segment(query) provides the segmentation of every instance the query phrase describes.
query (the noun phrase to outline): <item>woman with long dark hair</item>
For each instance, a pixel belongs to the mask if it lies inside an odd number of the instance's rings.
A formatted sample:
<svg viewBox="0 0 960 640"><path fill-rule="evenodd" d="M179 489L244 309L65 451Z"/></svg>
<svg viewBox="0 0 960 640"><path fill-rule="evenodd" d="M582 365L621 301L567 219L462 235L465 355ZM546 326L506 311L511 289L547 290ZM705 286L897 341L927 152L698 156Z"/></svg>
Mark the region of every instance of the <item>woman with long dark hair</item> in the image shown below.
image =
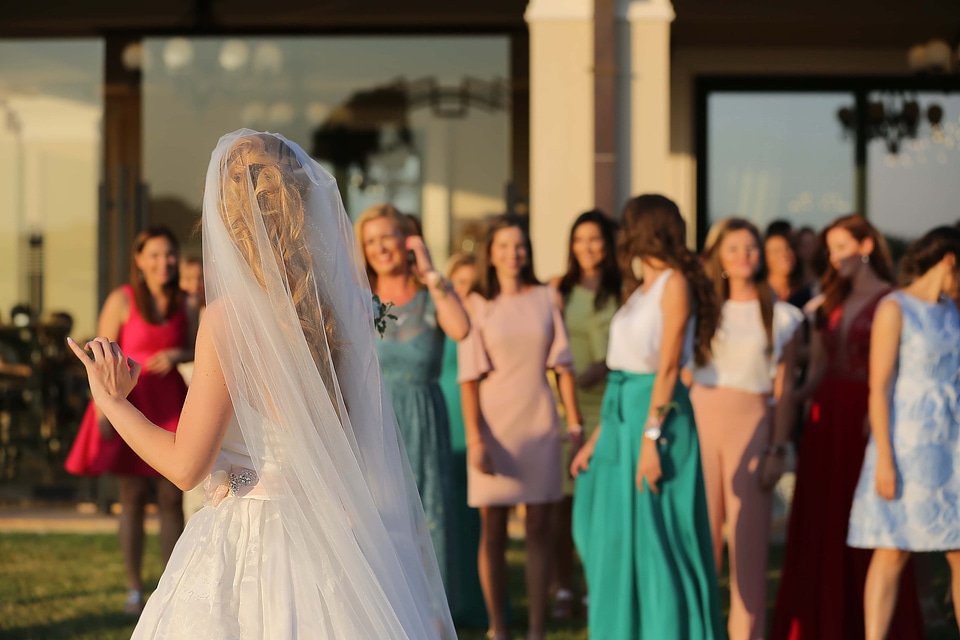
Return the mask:
<svg viewBox="0 0 960 640"><path fill-rule="evenodd" d="M468 300L472 330L459 347L459 367L468 461L468 503L481 509L481 537L478 567L489 616L491 639L506 640L508 632L505 619L507 520L511 506L526 504L526 574L529 609L529 640L544 638L552 546L550 521L556 502L563 497L560 449L561 427L547 373L550 369L556 372L571 436L582 431L576 399L571 357L563 321L552 290L537 281L532 266L532 248L521 218L504 214L492 220L478 258L477 279Z"/></svg>
<svg viewBox="0 0 960 640"><path fill-rule="evenodd" d="M574 538L582 559L591 596L588 618L591 637L612 640L683 638L691 640L710 640L724 637L697 431L686 387L678 381L681 368L690 360L705 364L719 317L714 291L697 256L686 248L686 226L675 203L661 195L644 195L631 199L624 208L620 260L628 297L612 320L606 364L610 368L600 427L574 458L570 472L578 478L574 501Z"/></svg>
<svg viewBox="0 0 960 640"><path fill-rule="evenodd" d="M143 231L134 238L129 283L114 290L106 299L98 321L98 334L118 343L126 353L145 365L139 383L130 394L129 401L148 419L167 431L175 432L187 392L186 383L176 368L179 363L192 361L198 321L198 308L179 287L178 258L179 244L172 231L162 226L154 226ZM159 506L161 555L166 563L184 526L181 491L135 453L117 433L100 409L91 401L65 465L69 472L80 475L113 474L117 476L121 509L119 535L125 564L128 594L125 610L136 615L143 607L144 600L141 570L144 541L143 521L151 481L155 481Z"/></svg>
<svg viewBox="0 0 960 640"><path fill-rule="evenodd" d="M617 224L598 209L582 213L573 224L570 234L567 271L552 282L561 296L563 313L575 369L577 400L584 428L583 437L588 439L599 422L607 370L605 361L611 320L618 307L622 290L622 277L617 263L615 239ZM574 482L568 471L574 452L569 439L564 442L564 497L558 506L554 527L557 534L557 548L555 562L555 577L556 583L554 617L564 619L572 615L574 601L572 575L574 548L571 532L572 501Z"/></svg>
<svg viewBox="0 0 960 640"><path fill-rule="evenodd" d="M885 240L864 217L852 214L835 220L821 235L829 253L829 265L822 281L822 302L817 310L807 380L794 396L800 401L812 401L798 458L796 488L792 503L785 553L771 636L776 640L856 640L863 637L863 590L871 552L847 547L846 542L850 511L866 447L869 350L874 313L881 299L893 289L892 264ZM924 635L911 571L905 574L890 638L915 639Z"/></svg>

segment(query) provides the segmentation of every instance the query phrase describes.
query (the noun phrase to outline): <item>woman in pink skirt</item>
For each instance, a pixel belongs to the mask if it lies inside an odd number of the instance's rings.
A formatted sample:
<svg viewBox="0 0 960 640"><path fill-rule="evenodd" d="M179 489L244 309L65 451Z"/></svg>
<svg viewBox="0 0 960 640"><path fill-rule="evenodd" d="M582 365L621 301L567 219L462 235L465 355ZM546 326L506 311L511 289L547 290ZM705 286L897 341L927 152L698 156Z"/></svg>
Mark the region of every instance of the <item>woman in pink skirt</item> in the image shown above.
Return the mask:
<svg viewBox="0 0 960 640"><path fill-rule="evenodd" d="M794 416L792 399L795 331L803 319L799 309L778 300L762 274L762 243L755 225L741 218L728 218L715 224L708 236L704 258L706 274L714 281L718 299L722 302L721 319L711 344L711 360L695 370L691 400L696 416L715 556L719 573L723 555L723 525L727 525L731 596L728 630L730 640L763 640L765 632L767 550L771 513L771 489L781 475Z"/></svg>

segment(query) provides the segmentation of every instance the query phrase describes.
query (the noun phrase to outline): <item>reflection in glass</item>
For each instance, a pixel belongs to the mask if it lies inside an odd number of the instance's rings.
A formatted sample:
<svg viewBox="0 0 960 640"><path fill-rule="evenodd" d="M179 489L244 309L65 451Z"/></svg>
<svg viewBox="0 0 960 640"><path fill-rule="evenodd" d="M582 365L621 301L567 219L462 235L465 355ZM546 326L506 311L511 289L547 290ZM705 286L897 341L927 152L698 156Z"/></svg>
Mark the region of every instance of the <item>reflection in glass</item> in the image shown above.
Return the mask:
<svg viewBox="0 0 960 640"><path fill-rule="evenodd" d="M849 93L769 93L715 92L708 97L708 225L727 215L742 215L762 228L773 219L784 218L799 226L822 227L833 219L854 209L855 191L853 142L843 138L836 125L836 115L839 109L854 101Z"/></svg>
<svg viewBox="0 0 960 640"><path fill-rule="evenodd" d="M103 44L98 41L34 41L0 41L0 232L0 325L10 322L9 311L16 304L28 305L36 319L58 310L73 316L77 338L94 334L97 312L97 231L101 141Z"/></svg>
<svg viewBox="0 0 960 640"><path fill-rule="evenodd" d="M925 117L919 124L915 137L903 141L894 154L882 138L872 139L868 145L867 200L869 217L885 234L904 241L915 239L933 226L956 223L960 217L960 182L957 178L960 174L960 94L921 93L912 97L918 105L921 115L941 109L939 124L933 127ZM869 97L870 102L878 102L884 97L872 92Z"/></svg>
<svg viewBox="0 0 960 640"><path fill-rule="evenodd" d="M425 238L439 265L452 249L462 247L464 231L489 216L504 212L509 168L509 114L505 79L509 74L509 50L507 37L331 37L327 38L232 39L200 38L186 40L187 48L176 39L149 39L144 42L149 59L165 60L172 45L176 65L158 64L144 70L144 172L152 194L150 219L170 224L185 239L187 252L199 253L199 238L189 238L199 213L204 169L219 136L240 127L277 131L302 145L337 177L348 213L356 215L371 203L387 200L422 219Z"/></svg>
<svg viewBox="0 0 960 640"><path fill-rule="evenodd" d="M65 336L71 335L82 341L95 335L97 313L97 234L100 169L104 44L88 40L36 41L0 41L0 487L9 488L8 481L18 481L20 492L28 485L49 484L63 480L62 459L86 403L88 385L75 357L66 350Z"/></svg>

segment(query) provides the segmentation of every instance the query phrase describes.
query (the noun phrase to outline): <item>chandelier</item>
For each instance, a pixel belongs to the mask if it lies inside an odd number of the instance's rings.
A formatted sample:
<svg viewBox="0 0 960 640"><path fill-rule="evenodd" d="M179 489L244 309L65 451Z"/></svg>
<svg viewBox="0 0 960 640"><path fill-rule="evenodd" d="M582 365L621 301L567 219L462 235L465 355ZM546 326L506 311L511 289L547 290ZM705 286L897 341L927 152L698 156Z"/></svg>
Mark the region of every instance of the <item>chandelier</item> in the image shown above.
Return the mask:
<svg viewBox="0 0 960 640"><path fill-rule="evenodd" d="M916 139L919 130L924 121L928 123L935 134L939 132L944 114L943 108L935 103L927 106L925 110L921 108L916 96L902 91L883 92L878 99L869 101L866 106L865 123L866 142L876 139L883 140L889 153L893 155L898 154L905 140ZM844 107L838 110L837 116L846 137L856 138L858 130L860 115L854 107Z"/></svg>

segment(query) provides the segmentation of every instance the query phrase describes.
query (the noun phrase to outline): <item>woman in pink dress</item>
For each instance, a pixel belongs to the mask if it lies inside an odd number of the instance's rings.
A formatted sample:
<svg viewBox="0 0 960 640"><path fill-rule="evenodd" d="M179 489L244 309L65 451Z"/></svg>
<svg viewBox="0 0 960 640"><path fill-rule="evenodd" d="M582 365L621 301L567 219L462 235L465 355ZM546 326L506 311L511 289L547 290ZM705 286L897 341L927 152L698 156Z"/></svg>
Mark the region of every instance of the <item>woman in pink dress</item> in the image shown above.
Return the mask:
<svg viewBox="0 0 960 640"><path fill-rule="evenodd" d="M98 321L98 334L119 343L126 354L145 365L139 383L130 394L129 400L147 418L168 431L175 432L186 395L186 384L175 366L193 359L197 322L197 310L179 288L177 239L168 228L159 226L146 229L135 238L131 264L130 282L114 290L105 302ZM117 475L121 507L119 537L125 564L128 590L127 613L139 613L143 606L143 590L141 570L144 541L143 520L151 479L156 482L161 528L160 538L162 558L165 564L184 526L181 491L136 455L91 401L65 465L68 471L77 475Z"/></svg>
<svg viewBox="0 0 960 640"><path fill-rule="evenodd" d="M527 586L529 605L529 640L541 640L544 636L551 555L550 520L553 507L563 496L560 449L562 433L546 371L555 370L568 422L568 436L578 439L582 430L576 401L572 359L555 294L537 281L532 268L532 249L521 218L507 214L493 220L478 258L477 279L468 300L472 330L459 347L459 377L467 444L468 504L481 510L481 536L478 566L490 623L488 637L501 640L509 637L504 614L506 575L507 520L510 506L526 504Z"/></svg>

